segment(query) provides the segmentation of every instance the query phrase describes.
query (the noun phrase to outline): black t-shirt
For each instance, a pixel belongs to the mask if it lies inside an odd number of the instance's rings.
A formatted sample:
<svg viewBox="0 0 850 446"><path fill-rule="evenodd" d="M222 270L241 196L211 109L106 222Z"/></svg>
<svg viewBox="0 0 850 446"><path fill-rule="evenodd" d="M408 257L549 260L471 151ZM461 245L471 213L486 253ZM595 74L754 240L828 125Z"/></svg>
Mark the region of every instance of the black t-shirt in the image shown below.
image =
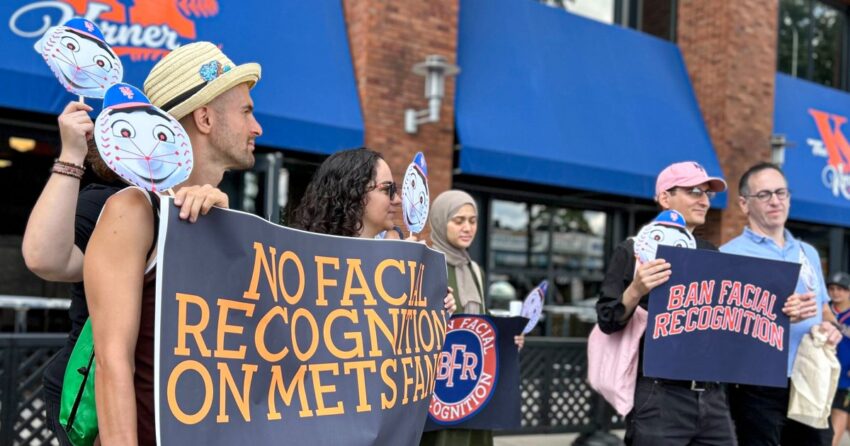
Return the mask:
<svg viewBox="0 0 850 446"><path fill-rule="evenodd" d="M43 380L46 398L59 403L61 396L61 390L66 367L77 339L89 315L86 302L84 287L82 281L71 285L71 305L69 311L72 327L65 345L50 362L44 371ZM110 196L122 189L120 186L112 185L90 184L81 191L78 199L75 220L75 245L84 253L103 207Z"/></svg>

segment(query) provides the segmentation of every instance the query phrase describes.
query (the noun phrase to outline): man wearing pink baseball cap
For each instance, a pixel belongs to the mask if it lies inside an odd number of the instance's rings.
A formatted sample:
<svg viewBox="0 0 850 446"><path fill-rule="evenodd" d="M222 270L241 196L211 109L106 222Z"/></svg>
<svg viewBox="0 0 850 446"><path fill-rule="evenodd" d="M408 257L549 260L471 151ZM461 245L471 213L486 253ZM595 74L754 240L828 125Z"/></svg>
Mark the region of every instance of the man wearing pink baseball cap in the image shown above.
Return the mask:
<svg viewBox="0 0 850 446"><path fill-rule="evenodd" d="M723 385L715 382L683 381L650 378L642 376L643 344L640 344L638 379L635 389L633 410L627 415L625 442L629 445L682 445L695 444L724 446L736 444L735 433ZM634 242L630 237L615 248L602 284L601 295L596 306L599 328L609 335L626 328L637 306L647 309L650 291L668 280L671 274L670 265L663 258L636 265ZM726 182L718 177L711 177L700 164L692 161L671 164L657 176L655 199L661 209L678 211L685 219L687 229L691 231L704 223L711 199L716 193L726 190ZM716 246L695 236L698 249L718 250Z"/></svg>

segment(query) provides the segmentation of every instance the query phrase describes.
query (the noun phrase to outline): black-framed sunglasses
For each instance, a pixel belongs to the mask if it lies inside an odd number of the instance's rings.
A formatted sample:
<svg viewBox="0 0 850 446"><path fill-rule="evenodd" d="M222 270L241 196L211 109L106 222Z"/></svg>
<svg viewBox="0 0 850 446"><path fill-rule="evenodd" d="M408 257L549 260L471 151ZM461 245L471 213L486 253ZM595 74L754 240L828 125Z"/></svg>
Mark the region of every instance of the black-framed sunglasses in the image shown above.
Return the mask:
<svg viewBox="0 0 850 446"><path fill-rule="evenodd" d="M398 193L398 187L395 182L391 181L386 181L384 182L375 184L374 186L370 187L368 191L371 191L376 189L386 193L391 200L395 199L395 198Z"/></svg>
<svg viewBox="0 0 850 446"><path fill-rule="evenodd" d="M704 190L695 186L691 188L683 187L675 187L668 190L668 193L678 189L689 195L692 198L697 199L701 199L704 195L711 199L715 198L716 192L708 190Z"/></svg>
<svg viewBox="0 0 850 446"><path fill-rule="evenodd" d="M743 197L748 198L755 198L760 201L767 202L771 200L774 194L780 200L784 200L790 197L791 193L791 190L787 188L780 188L772 191L768 190L762 190L755 194L749 195L742 195Z"/></svg>

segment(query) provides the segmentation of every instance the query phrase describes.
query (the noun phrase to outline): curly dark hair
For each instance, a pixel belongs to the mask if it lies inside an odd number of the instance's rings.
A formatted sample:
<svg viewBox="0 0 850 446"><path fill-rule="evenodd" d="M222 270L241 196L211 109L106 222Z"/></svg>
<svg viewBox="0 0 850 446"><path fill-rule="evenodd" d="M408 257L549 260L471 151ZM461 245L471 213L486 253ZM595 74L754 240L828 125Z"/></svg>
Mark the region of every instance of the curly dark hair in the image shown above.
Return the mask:
<svg viewBox="0 0 850 446"><path fill-rule="evenodd" d="M295 210L292 227L318 233L354 237L358 236L362 228L362 220L365 210L367 189L375 177L378 160L383 158L379 153L367 148L357 148L338 152L332 155L321 164L308 185L301 203Z"/></svg>
<svg viewBox="0 0 850 446"><path fill-rule="evenodd" d="M107 183L115 183L120 182L120 177L108 167L104 160L102 159L95 143L93 139L89 139L87 142L87 152L85 160L91 167L92 171L102 180Z"/></svg>

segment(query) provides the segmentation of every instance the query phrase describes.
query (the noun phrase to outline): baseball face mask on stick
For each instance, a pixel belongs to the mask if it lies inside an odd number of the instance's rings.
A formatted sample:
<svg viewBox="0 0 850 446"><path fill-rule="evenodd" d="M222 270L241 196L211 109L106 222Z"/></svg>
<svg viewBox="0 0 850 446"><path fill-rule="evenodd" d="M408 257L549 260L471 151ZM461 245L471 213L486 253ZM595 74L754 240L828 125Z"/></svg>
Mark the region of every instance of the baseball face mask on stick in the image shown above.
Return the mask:
<svg viewBox="0 0 850 446"><path fill-rule="evenodd" d="M637 262L636 266L653 260L656 256L657 246L662 245L696 249L696 241L693 235L688 231L683 215L674 210L667 210L662 212L650 223L641 228L634 240L634 249Z"/></svg>
<svg viewBox="0 0 850 446"><path fill-rule="evenodd" d="M103 109L95 121L95 139L99 153L108 166L126 181L153 192L160 192L171 188L187 180L192 169L193 158L191 143L185 131L178 121L160 109L152 105L144 94L136 88L128 84L116 84L107 91L104 98Z"/></svg>
<svg viewBox="0 0 850 446"><path fill-rule="evenodd" d="M41 55L53 73L66 90L81 97L103 98L107 89L123 80L123 67L119 58L105 41L103 35L96 25L87 19L74 18L59 26L50 27L34 47Z"/></svg>
<svg viewBox="0 0 850 446"><path fill-rule="evenodd" d="M430 199L427 174L427 167L423 152L418 152L415 156L413 162L408 166L403 180L402 191L402 203L404 220L406 225L411 233L421 233L427 223L430 205Z"/></svg>

